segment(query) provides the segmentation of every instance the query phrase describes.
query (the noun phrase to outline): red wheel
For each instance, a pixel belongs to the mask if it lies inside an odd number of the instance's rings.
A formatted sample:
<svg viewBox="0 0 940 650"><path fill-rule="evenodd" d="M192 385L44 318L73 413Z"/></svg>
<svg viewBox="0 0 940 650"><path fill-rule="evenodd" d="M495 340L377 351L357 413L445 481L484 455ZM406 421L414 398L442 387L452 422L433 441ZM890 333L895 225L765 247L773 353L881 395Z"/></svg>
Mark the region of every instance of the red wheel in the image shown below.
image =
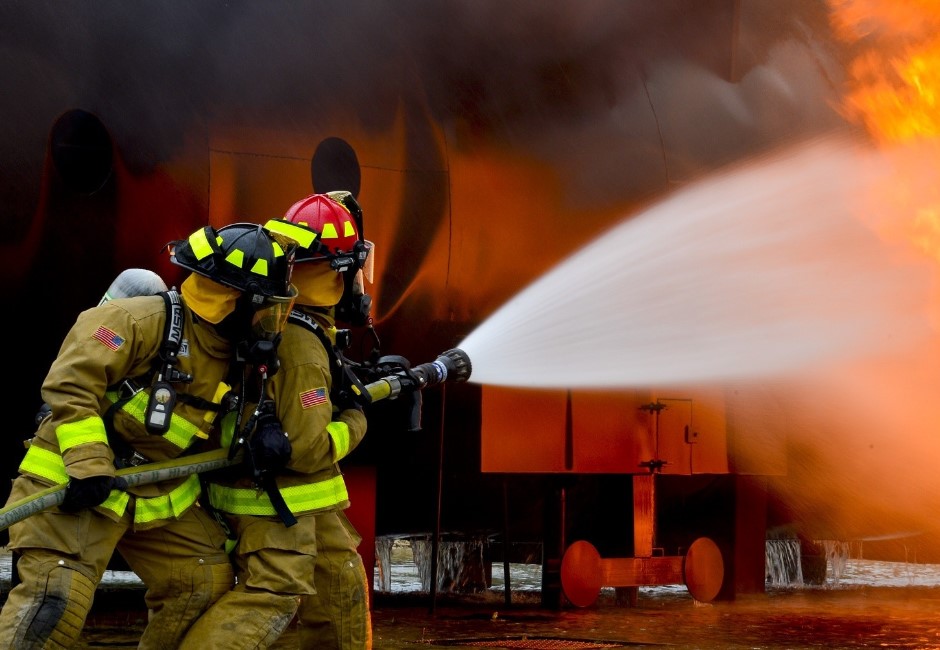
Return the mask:
<svg viewBox="0 0 940 650"><path fill-rule="evenodd" d="M721 552L716 543L709 538L703 537L695 540L686 553L683 565L683 570L685 583L690 593L695 600L702 602L710 602L717 596L722 586L724 575L724 566Z"/></svg>
<svg viewBox="0 0 940 650"><path fill-rule="evenodd" d="M568 547L562 559L561 566L561 584L565 597L574 605L578 607L587 607L595 602L602 586L602 575L601 558L595 547L587 541L576 541Z"/></svg>

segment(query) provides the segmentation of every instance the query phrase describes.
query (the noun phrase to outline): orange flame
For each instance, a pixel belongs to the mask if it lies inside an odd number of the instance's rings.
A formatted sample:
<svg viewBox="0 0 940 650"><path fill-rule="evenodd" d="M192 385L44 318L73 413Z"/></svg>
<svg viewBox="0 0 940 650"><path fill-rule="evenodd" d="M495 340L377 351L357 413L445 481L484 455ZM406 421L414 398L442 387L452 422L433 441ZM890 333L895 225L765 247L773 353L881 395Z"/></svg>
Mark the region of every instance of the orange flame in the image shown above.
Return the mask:
<svg viewBox="0 0 940 650"><path fill-rule="evenodd" d="M876 145L894 150L897 171L882 190L887 200L881 231L892 230L935 260L940 260L940 198L934 188L936 172L940 167L940 154L936 153L940 137L940 2L936 0L829 0L833 30L854 55L847 67L846 90L840 112L849 122L862 126Z"/></svg>
<svg viewBox="0 0 940 650"><path fill-rule="evenodd" d="M940 135L940 112L937 105L940 92L940 3L935 0L910 0L903 2L892 0L830 0L834 30L844 41L861 49L849 67L849 91L845 99L844 115L853 121L863 124L874 139L882 143L896 143Z"/></svg>

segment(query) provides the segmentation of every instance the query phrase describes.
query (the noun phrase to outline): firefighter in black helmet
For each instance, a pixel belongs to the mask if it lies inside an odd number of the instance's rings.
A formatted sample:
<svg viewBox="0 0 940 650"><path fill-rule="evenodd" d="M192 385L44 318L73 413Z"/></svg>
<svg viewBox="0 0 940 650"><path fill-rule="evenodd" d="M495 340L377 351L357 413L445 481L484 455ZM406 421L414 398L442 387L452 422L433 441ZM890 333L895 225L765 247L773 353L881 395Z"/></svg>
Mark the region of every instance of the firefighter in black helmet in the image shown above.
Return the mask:
<svg viewBox="0 0 940 650"><path fill-rule="evenodd" d="M10 528L10 547L17 555L18 583L10 592L0 615L0 648L70 647L79 637L97 585L115 549L145 583L151 616L140 642L139 648L175 648L193 621L233 585L233 574L225 548L226 535L214 518L195 505L202 489L197 475L130 489L115 473L116 467L169 460L211 440L223 404L239 404L226 396L237 393L242 351L269 360L296 292L290 284L291 255L259 227L243 223L217 231L207 226L168 246L174 262L192 272L181 285L182 298L172 291L155 295L113 299L81 313L67 335L43 383L41 395L50 408L30 443L9 498L11 503L56 484L68 484L62 506L36 514Z"/></svg>
<svg viewBox="0 0 940 650"><path fill-rule="evenodd" d="M281 367L268 386L278 420L291 435L292 454L284 469L276 477L276 485L288 519L268 493L259 497L251 479L212 480L209 489L211 505L223 513L238 539L233 555L239 585L223 597L193 626L181 646L182 650L203 650L241 648L258 650L272 646L297 613L300 647L327 650L364 650L371 647L371 626L366 572L357 548L361 539L342 511L351 505L339 462L355 449L366 433L366 416L354 404L333 402L336 386L331 370L336 369L334 312L347 294L359 314L368 302L355 290L353 278L370 270L371 244L361 239L361 230L346 202L355 202L351 195L342 197L315 194L289 208L283 220L270 220L264 227L298 245L292 281L298 289L297 306L290 317L279 348Z"/></svg>

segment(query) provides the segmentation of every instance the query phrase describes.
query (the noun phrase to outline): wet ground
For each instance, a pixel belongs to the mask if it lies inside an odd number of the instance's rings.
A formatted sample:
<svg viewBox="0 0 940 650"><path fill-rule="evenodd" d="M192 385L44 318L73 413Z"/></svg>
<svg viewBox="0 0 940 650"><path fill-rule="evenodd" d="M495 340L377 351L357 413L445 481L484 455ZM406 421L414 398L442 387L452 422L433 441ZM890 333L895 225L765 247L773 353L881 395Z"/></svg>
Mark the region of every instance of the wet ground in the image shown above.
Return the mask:
<svg viewBox="0 0 940 650"><path fill-rule="evenodd" d="M583 648L664 647L690 649L907 648L940 648L940 587L854 587L835 590L827 589L774 591L761 595L742 597L733 602L698 603L687 596L640 595L635 607L618 606L612 596L604 595L591 608L554 611L540 608L535 597L528 593L506 608L502 595L488 594L439 599L432 612L427 594L378 594L373 607L374 649L413 648ZM98 614L89 622L79 648L133 648L144 620L114 613ZM274 647L297 648L296 635L292 628Z"/></svg>
<svg viewBox="0 0 940 650"><path fill-rule="evenodd" d="M558 610L543 608L535 577L525 566L513 578L512 604L508 605L496 572L493 589L477 594L439 594L433 604L429 594L416 590L419 584L414 565L396 564L393 568L393 591L377 590L373 604L374 649L379 650L418 648L534 648L538 649L660 647L711 650L721 649L880 648L919 649L940 648L940 566L849 560L836 580L830 576L825 585L809 587L768 587L766 593L739 597L733 602L698 603L679 585L640 589L635 607L618 604L612 590L604 590L596 603L585 609L565 608ZM145 621L140 585L125 583L119 572L106 577L78 648L135 648ZM297 648L296 632L292 627L274 648Z"/></svg>

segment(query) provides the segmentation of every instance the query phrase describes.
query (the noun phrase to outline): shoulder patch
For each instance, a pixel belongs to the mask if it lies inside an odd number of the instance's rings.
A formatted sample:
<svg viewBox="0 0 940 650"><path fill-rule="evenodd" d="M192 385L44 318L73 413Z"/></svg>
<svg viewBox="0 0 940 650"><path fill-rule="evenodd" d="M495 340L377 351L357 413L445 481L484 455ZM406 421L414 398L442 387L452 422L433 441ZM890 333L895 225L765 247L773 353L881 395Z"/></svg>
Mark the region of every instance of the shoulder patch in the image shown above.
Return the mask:
<svg viewBox="0 0 940 650"><path fill-rule="evenodd" d="M327 402L325 386L324 387L304 391L299 394L301 406L305 409L324 404Z"/></svg>
<svg viewBox="0 0 940 650"><path fill-rule="evenodd" d="M99 326L93 335L93 338L101 343L106 347L113 351L117 350L122 346L125 341L125 339L113 331L108 328L103 326Z"/></svg>

